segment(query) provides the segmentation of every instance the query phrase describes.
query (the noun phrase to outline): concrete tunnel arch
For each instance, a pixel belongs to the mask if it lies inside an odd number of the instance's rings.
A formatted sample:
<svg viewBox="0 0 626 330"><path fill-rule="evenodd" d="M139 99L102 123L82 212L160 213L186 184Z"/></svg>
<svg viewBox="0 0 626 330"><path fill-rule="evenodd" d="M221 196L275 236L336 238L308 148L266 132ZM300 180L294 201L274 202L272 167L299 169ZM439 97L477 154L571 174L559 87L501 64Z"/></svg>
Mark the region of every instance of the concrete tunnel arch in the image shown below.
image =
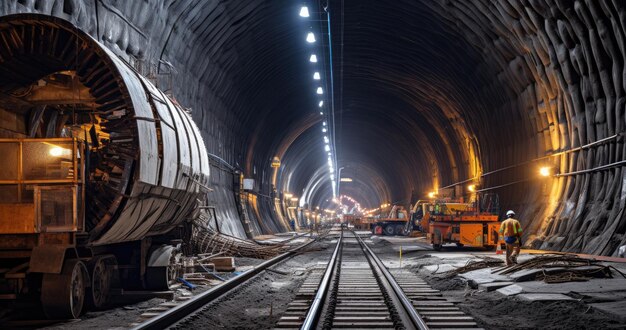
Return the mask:
<svg viewBox="0 0 626 330"><path fill-rule="evenodd" d="M385 184L391 200L402 200L410 190L425 191L478 177L482 188L497 188L503 207L518 210L533 248L615 255L618 247L626 243L626 221L623 198L624 122L624 5L620 2L559 1L548 3L540 1L449 1L381 2L369 1L347 2L344 21L334 20L333 31L345 26L344 43L343 92L339 101L337 149L339 163L367 164ZM302 41L301 26L296 16L298 4L283 4L250 0L233 3L205 2L199 5L181 1L164 8L156 1L142 2L126 20L103 14L108 9L81 2L68 14L52 5L35 8L35 3L14 1L0 11L2 15L23 11L37 12L66 18L124 58L136 58L155 63L163 59L177 68L172 91L183 104L189 104L210 153L258 181L254 193L271 196L270 160L294 127L315 112L306 57L310 50ZM241 237L232 191L232 173L226 169L213 179L217 193L208 197L226 206L221 218ZM311 177L323 164L300 166L287 155L278 182L293 174ZM282 231L270 199L261 198L264 210L256 221L268 222L265 231ZM302 164L317 163L316 144L300 148L295 141L292 159L303 159ZM560 175L544 180L536 176L538 166L552 166ZM371 148L359 148L365 140L377 142L383 138L400 142ZM379 164L381 158L389 160L403 156L398 168ZM121 13L133 12L127 2L112 5ZM301 191L309 182L300 180L292 189ZM153 21L140 18L145 12L153 13ZM337 3L330 1L330 12L337 12ZM335 67L341 67L340 59L333 59Z"/></svg>

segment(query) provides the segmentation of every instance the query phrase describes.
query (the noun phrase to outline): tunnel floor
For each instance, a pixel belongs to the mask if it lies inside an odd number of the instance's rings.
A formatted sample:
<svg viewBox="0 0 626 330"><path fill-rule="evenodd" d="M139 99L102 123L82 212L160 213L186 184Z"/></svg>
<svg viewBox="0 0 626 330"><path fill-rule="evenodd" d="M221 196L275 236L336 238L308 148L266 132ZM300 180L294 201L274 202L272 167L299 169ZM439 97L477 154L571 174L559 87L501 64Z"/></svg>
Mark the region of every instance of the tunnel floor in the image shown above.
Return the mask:
<svg viewBox="0 0 626 330"><path fill-rule="evenodd" d="M388 269L398 273L415 274L422 278L435 290L439 290L442 296L475 320L479 327L486 329L522 329L533 328L554 329L625 328L626 322L623 312L626 301L626 279L619 272L626 274L626 260L615 258L602 258L597 262L601 265L612 267L612 278L595 278L582 281L569 281L548 284L541 280L526 278L512 279L520 274L496 275L497 266L479 269L451 276L449 271L464 268L472 261L491 260L504 260L504 256L492 251L477 249L459 248L454 245L444 246L442 251L435 251L421 238L374 236L362 232L365 241L382 260ZM204 329L208 328L243 329L273 329L308 276L321 273L332 253L336 238L328 238L311 246L301 253L254 278L249 282L221 297L173 326L178 329ZM105 311L89 312L79 320L48 325L48 329L125 328L133 327L156 311L157 307L187 295L192 296L206 290L211 285L206 285L189 292L182 287L172 298L154 298L121 305ZM236 258L236 271L222 274L225 278L238 276L241 272L259 264L262 260L250 258ZM556 254L545 251L522 250L518 259L519 263ZM293 237L288 234L279 236L267 235L256 238L260 241L277 242ZM293 244L308 240L303 237ZM210 284L220 285L219 281Z"/></svg>

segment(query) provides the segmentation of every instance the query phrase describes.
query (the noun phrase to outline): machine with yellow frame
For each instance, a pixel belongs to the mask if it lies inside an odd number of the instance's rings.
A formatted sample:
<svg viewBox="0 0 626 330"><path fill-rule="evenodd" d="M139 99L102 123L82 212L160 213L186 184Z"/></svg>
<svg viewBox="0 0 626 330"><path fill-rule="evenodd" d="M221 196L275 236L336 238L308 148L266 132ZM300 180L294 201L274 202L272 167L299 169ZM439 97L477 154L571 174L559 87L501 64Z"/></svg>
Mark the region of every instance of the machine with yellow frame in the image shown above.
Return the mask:
<svg viewBox="0 0 626 330"><path fill-rule="evenodd" d="M492 249L497 246L499 238L498 234L499 226L499 199L497 194L476 194L476 200L470 203L451 199L427 201L421 200L416 203L412 209L410 226L427 234L427 238L437 251L441 250L444 244L454 243L458 246L481 247Z"/></svg>

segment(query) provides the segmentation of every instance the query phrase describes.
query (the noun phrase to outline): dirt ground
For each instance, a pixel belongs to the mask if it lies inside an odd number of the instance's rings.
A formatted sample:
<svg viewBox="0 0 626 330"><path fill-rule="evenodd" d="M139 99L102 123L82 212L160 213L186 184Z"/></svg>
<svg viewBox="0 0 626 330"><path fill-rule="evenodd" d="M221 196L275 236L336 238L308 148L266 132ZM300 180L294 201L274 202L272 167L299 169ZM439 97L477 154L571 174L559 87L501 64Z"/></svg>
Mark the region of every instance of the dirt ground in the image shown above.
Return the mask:
<svg viewBox="0 0 626 330"><path fill-rule="evenodd" d="M505 296L497 292L486 292L472 289L464 279L458 277L448 278L433 275L422 268L422 266L439 264L443 261L435 256L436 252L430 251L414 252L407 258L411 263L410 269L419 274L435 289L441 290L442 294L464 311L475 318L476 322L485 329L626 329L626 324L617 320L612 316L599 311L580 301L534 302L524 301L514 297Z"/></svg>
<svg viewBox="0 0 626 330"><path fill-rule="evenodd" d="M81 316L81 320L75 320L67 322L52 324L46 327L46 329L55 330L62 330L103 329L129 329L133 323L141 319L141 314L145 312L150 308L160 305L168 300L160 298L144 299L129 300L125 298L117 298L109 307L104 310L98 311L89 311ZM234 264L239 268L245 269L246 267L258 265L264 261L260 259L237 257ZM208 286L198 286L193 292L193 294L198 294L211 288ZM227 280L231 277L236 276L231 273L219 273L220 277ZM188 290L181 289L176 295L190 294Z"/></svg>
<svg viewBox="0 0 626 330"><path fill-rule="evenodd" d="M206 306L200 311L175 325L173 329L271 329L279 319L281 314L286 310L287 306L295 297L301 284L305 279L311 269L318 267L324 267L334 250L328 246L334 246L333 243L327 244L323 242L314 244L318 247L311 247L314 251L300 254L271 268L277 271L267 271L260 274L243 286Z"/></svg>

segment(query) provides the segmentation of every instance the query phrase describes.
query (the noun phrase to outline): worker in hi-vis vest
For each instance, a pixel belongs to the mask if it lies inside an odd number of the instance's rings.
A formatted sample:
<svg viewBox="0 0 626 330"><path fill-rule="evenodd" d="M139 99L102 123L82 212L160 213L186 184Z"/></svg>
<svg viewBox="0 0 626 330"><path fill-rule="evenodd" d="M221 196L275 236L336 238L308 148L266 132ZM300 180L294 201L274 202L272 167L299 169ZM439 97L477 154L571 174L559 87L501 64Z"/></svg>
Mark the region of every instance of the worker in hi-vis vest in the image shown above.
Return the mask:
<svg viewBox="0 0 626 330"><path fill-rule="evenodd" d="M507 219L502 222L499 232L500 234L500 239L505 241L506 245L506 265L509 266L517 263L517 257L520 251L520 247L522 244L522 230L520 222L514 218L516 212L510 210L506 212Z"/></svg>

